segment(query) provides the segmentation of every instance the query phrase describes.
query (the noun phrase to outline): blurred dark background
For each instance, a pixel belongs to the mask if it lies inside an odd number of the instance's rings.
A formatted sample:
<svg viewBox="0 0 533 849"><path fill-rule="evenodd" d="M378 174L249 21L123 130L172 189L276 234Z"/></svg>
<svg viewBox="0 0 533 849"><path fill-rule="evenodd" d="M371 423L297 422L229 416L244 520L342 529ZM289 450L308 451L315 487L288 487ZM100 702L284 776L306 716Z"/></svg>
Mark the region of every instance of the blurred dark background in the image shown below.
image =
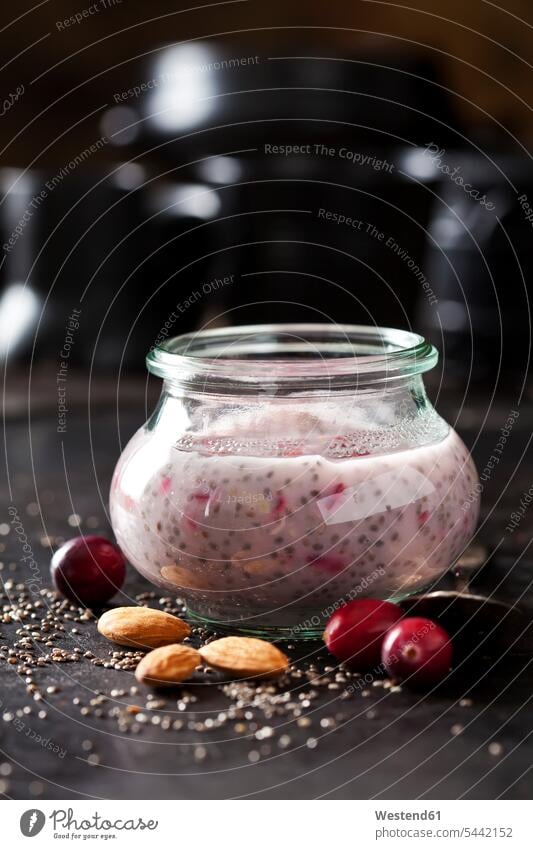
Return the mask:
<svg viewBox="0 0 533 849"><path fill-rule="evenodd" d="M50 392L60 368L98 375L113 387L143 369L146 350L161 339L197 328L264 321L339 321L410 327L431 337L443 354L439 368L464 392L473 382L490 393L500 386L521 388L529 369L530 327L529 299L533 216L533 172L529 150L533 127L529 81L533 19L529 3L513 0L503 10L488 2L421 2L407 9L382 2L265 4L246 0L190 8L190 4L123 0L70 3L47 1L2 8L2 135L0 155L2 253L0 311L0 346L13 399L26 392L18 371L32 365L35 399Z"/></svg>
<svg viewBox="0 0 533 849"><path fill-rule="evenodd" d="M504 8L490 0L412 0L405 5L376 0L292 0L183 3L179 0L25 0L2 4L0 14L0 354L3 366L3 499L0 546L4 609L26 583L50 585L48 559L64 540L79 533L109 533L107 499L112 470L127 438L146 420L161 381L147 378L143 358L152 344L196 328L260 321L360 322L411 328L430 336L443 355L427 382L436 407L471 449L482 479L482 512L474 548L454 572L462 589L481 563L486 564L473 589L531 609L531 488L532 394L529 372L533 205L531 77L533 10L528 0L507 0ZM14 768L1 773L0 794L65 799L65 791L92 798L219 797L224 768L224 795L384 797L443 798L530 798L531 656L512 657L502 644L500 662L486 671L481 650L461 687L423 699L406 689L371 712L357 698L340 704L345 717L334 734L320 729L318 750L291 731L292 749L252 765L246 735L227 753L196 730L196 720L223 703L201 701L175 744L162 723L133 738L119 719L118 734L88 715L89 692L124 686L124 671L85 663L36 670L40 704L22 717L32 735L14 732L8 711L20 718L31 693L25 667L5 665L0 746ZM40 567L36 574L11 526L14 505ZM89 621L60 641L70 653L74 644L95 649ZM23 652L19 613L5 615L2 630ZM130 570L125 593L144 604L149 586ZM69 756L55 759L41 741L63 744ZM335 697L325 690L321 702L330 717ZM371 704L381 703L386 691L372 688ZM85 735L95 739L93 755L85 747Z"/></svg>

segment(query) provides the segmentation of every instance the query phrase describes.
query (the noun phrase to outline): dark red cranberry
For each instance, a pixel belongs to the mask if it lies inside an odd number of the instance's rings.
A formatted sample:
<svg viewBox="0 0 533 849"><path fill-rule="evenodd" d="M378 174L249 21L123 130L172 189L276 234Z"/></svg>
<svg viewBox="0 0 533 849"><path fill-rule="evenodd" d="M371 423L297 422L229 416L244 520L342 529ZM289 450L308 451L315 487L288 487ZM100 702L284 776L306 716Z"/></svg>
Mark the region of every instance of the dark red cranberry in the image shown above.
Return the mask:
<svg viewBox="0 0 533 849"><path fill-rule="evenodd" d="M285 511L287 507L287 503L286 499L283 495L278 493L276 499L272 508L271 513L274 517L279 518L283 516Z"/></svg>
<svg viewBox="0 0 533 849"><path fill-rule="evenodd" d="M72 539L63 544L53 555L51 563L51 575L56 588L65 596L79 605L88 606L104 604L120 589L125 579L126 567L124 558L119 548L105 538L91 535Z"/></svg>
<svg viewBox="0 0 533 849"><path fill-rule="evenodd" d="M392 677L421 685L428 685L437 683L445 677L451 667L453 648L450 637L441 626L429 619L421 617L411 617L403 620L388 632L383 642L382 651L382 661L387 671Z"/></svg>
<svg viewBox="0 0 533 849"><path fill-rule="evenodd" d="M327 555L317 558L310 558L310 564L322 570L331 574L337 574L343 571L345 564L341 558L334 555Z"/></svg>
<svg viewBox="0 0 533 849"><path fill-rule="evenodd" d="M376 599L362 599L350 602L334 613L326 627L323 637L328 648L335 657L344 662L349 662L355 669L365 669L378 665L380 661L382 641L387 631L399 621L403 612L396 604Z"/></svg>

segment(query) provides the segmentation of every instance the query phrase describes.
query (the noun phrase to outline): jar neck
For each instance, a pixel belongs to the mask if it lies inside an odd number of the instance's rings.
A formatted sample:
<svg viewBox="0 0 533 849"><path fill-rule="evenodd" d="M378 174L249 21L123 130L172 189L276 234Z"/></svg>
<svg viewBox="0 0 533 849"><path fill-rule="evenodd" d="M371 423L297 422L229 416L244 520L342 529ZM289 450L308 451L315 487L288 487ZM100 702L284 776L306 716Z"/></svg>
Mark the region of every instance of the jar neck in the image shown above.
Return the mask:
<svg viewBox="0 0 533 849"><path fill-rule="evenodd" d="M147 363L150 372L164 379L175 395L179 391L231 397L255 396L259 399L291 397L328 397L333 394L387 391L398 385L407 387L437 362L437 351L418 335L400 330L350 325L262 325L201 332L178 337L149 352Z"/></svg>
<svg viewBox="0 0 533 849"><path fill-rule="evenodd" d="M361 386L351 380L347 385L340 381L335 381L316 389L310 389L297 384L280 386L275 380L251 387L246 391L242 391L242 386L208 386L201 378L195 379L192 374L189 379L179 380L166 378L163 382L162 393L168 397L196 399L200 403L239 403L243 401L247 406L257 404L262 405L271 400L281 403L307 402L311 403L333 401L337 403L354 402L361 404L380 401L384 404L393 404L403 401L415 400L421 406L429 403L422 374L415 374L382 380L378 382L364 382Z"/></svg>

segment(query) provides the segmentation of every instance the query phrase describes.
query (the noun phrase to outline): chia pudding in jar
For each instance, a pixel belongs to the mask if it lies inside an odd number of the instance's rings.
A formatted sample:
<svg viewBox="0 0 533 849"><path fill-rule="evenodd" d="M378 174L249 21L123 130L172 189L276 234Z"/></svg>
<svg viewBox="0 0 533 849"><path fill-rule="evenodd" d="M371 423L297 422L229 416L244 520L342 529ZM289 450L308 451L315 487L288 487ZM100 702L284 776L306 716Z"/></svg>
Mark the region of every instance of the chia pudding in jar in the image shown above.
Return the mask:
<svg viewBox="0 0 533 849"><path fill-rule="evenodd" d="M161 399L149 422L133 436L117 464L111 491L111 517L117 540L128 559L146 578L184 598L192 616L231 631L294 637L317 636L336 607L357 597L400 598L433 584L448 570L473 536L478 518L477 474L467 448L427 401L421 374L436 363L436 351L415 334L385 329L326 325L283 325L235 328L180 337L149 353L149 370L165 379Z"/></svg>

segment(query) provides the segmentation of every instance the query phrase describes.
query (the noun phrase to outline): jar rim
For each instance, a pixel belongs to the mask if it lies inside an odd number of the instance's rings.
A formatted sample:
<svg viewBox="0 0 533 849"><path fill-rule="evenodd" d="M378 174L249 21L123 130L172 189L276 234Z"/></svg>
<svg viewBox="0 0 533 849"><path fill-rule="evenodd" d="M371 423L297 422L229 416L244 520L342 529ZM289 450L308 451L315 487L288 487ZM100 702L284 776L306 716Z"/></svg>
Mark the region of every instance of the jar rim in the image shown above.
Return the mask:
<svg viewBox="0 0 533 849"><path fill-rule="evenodd" d="M375 326L326 323L281 323L237 326L196 331L171 338L149 350L146 360L148 372L169 381L193 383L207 391L243 387L254 387L257 392L265 391L263 387L285 386L302 390L319 388L326 385L331 389L352 384L358 387L420 374L434 367L438 360L438 351L421 336L411 331Z"/></svg>

